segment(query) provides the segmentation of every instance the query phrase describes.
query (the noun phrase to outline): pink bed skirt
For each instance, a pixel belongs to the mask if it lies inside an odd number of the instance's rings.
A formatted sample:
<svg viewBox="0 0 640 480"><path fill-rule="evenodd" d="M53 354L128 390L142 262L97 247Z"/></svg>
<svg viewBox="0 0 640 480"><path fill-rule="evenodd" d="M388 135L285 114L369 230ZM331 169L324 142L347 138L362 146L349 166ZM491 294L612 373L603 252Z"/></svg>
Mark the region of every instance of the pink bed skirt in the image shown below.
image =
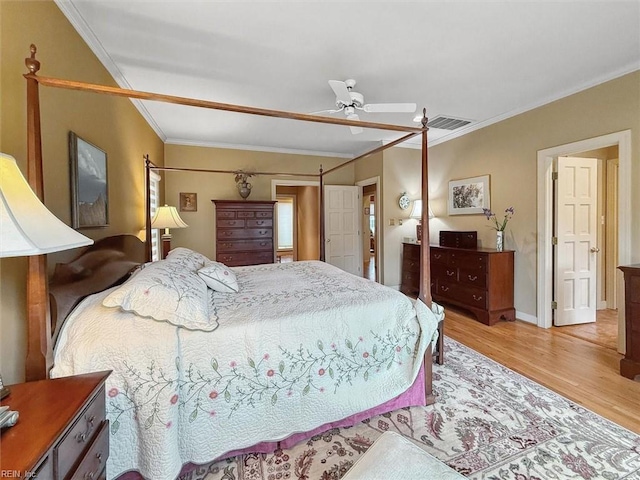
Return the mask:
<svg viewBox="0 0 640 480"><path fill-rule="evenodd" d="M410 406L426 405L425 391L424 365L422 365L416 379L410 388L398 396L376 407L350 416L338 421L327 423L308 432L296 433L278 442L262 442L253 446L228 452L214 461L249 453L270 453L279 448L283 449L288 448L304 440L333 428L352 426L365 419L384 413ZM138 472L128 472L117 478L120 480L142 479ZM188 472L196 468L197 464L187 463L182 468L180 475Z"/></svg>

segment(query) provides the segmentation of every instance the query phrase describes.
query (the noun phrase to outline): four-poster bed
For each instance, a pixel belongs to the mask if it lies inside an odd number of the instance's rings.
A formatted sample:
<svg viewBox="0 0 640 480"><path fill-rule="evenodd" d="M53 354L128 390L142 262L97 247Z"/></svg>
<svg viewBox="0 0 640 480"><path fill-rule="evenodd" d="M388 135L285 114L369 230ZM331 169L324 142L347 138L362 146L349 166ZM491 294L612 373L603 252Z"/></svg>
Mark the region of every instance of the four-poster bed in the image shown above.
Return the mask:
<svg viewBox="0 0 640 480"><path fill-rule="evenodd" d="M83 311L104 309L107 301L114 292L120 292L120 288L100 292L106 288L119 283L126 274L130 265L137 263L142 263L141 252L138 247L134 247L135 255L130 257L115 246L121 243L129 245L132 240L120 240L105 247L105 241L100 241L97 247L101 253L96 255L96 249L88 249L89 256L85 255L66 267L59 267L54 275L51 291L56 314L53 319L55 323L52 329L48 305L48 288L46 276L46 256L31 257L29 261L28 282L28 343L26 367L28 380L47 378L54 363L54 349L63 329L71 330L72 326L65 326L66 317L70 309L79 302L82 297L94 292L99 292L90 297L77 308L70 317L69 325L79 325L83 320L79 320ZM422 198L427 198L427 139L426 114L422 121L422 127L411 127L338 119L234 105L185 98L97 85L80 82L41 77L37 75L40 65L35 58L36 48L31 46L31 57L25 60L29 71L25 76L27 83L28 158L28 176L31 186L42 200L43 194L42 159L40 132L40 119L38 89L39 85L132 98L173 103L197 107L215 109L248 114L292 119L302 121L388 130L408 133L397 140L368 152L330 169L319 173L320 185L321 216L323 215L323 194L324 176L339 168L398 144L416 135L422 134ZM380 285L364 285L365 280L354 277L337 280L341 273L332 270L328 272L320 262L298 265L283 274L297 278L293 283L301 283L303 278L311 278L313 282L320 282L307 287L303 296L305 300L299 304L310 302L309 298L322 297L316 293L325 290L336 297L350 291L355 292L356 295L342 301L344 305L350 304L365 312L368 304L378 310L392 309L404 312L403 322L410 322L400 327L406 334L402 346L399 337L394 339L395 344L386 346L401 355L406 350L407 355L414 356L416 351L424 352L424 359L418 359L418 365L424 373L424 377L420 377L419 387L424 388L424 399L428 405L435 401L431 383L432 375L432 344L430 340L433 332L424 330L427 322L424 317L435 318L442 312L436 313L431 311L430 280L427 209L423 210L423 237L421 257L421 277L419 301L410 316L405 311L407 306L401 302L408 300L400 294ZM274 269L250 267L239 267L236 272L239 283L256 297L272 298L277 294L271 291L265 292L256 286L254 291L250 289L255 275L263 274L270 279ZM228 298L209 292L209 306L219 311L235 312L239 307L227 303ZM123 310L119 321L130 321L132 325L138 325L143 329L148 329L151 322L139 323L133 312ZM149 260L151 223L150 219L149 196L147 193L147 212L145 257ZM89 275L99 274L103 275L106 270L110 274L103 279L103 284L87 290ZM326 361L325 345L331 345L331 350L339 350L334 343L327 343L317 340L317 346L324 356L321 361ZM369 363L365 367L364 382L375 383L378 374L369 376ZM231 396L228 390L222 391L212 390L209 394L209 399L215 400L219 395ZM306 427L292 432L311 431L324 425L317 423L311 424L302 424ZM371 351L357 352L369 362L369 356L376 355L377 343ZM324 258L324 222L321 217L321 245L322 259ZM147 158L146 167L146 176L148 181L150 169L154 168L161 170L171 170L171 168L159 167L152 167ZM369 411L381 401L369 406L346 414L350 419L356 412ZM377 330L382 330L384 323L374 323L369 326L375 337ZM153 267L147 267L132 277L131 280L140 280L146 275L145 270L149 270ZM217 358L210 359L213 370L217 375L220 368ZM392 403L385 402L387 410L409 405L408 403L400 404ZM352 356L356 354L356 348L348 338L345 342ZM324 426L330 426L346 416L330 417ZM59 366L58 375L74 374L73 370L65 370L63 366ZM280 346L281 353L286 356L293 346L288 344L284 347ZM403 365L399 358L391 361L386 368L390 370L396 364ZM298 321L314 314L304 311L300 311ZM274 441L289 437L279 434L273 437L263 439ZM194 420L197 414L193 412L187 424L181 426L181 431ZM236 373L236 360L232 360L230 363L232 375ZM312 383L310 379L301 395L306 396ZM277 369L268 369L266 375L272 377L277 374ZM83 292L76 292L73 284L83 284ZM115 397L120 393L115 386L108 391ZM284 359L279 366L280 375L284 378ZM176 394L171 397L171 404L178 403L179 396ZM196 256L195 252L184 254L189 257L188 264ZM388 298L387 303L374 303L375 299ZM198 268L206 264L206 260L197 259ZM274 406L279 397L275 394L270 399ZM68 345L70 333L66 331L64 343ZM319 376L323 377L326 369L322 367L318 371ZM220 316L221 326L229 328L224 319ZM249 365L255 370L255 362L249 357ZM251 313L247 310L240 318L248 318ZM265 352L263 358L265 362L269 362L269 354ZM334 373L328 367L326 371L333 379ZM169 328L166 323L161 327L152 326L154 329ZM414 344L408 341L409 336L415 336ZM442 362L442 349L440 348L438 361ZM249 445L240 443L237 448L242 449ZM114 425L120 417L118 415L116 421L112 423L112 429L118 430ZM233 454L233 451L222 450L220 453ZM335 290L331 291L328 285L334 283ZM317 369L318 365L315 360L310 364ZM354 379L347 375L347 380L350 384ZM134 409L137 417L139 408L136 404ZM285 394L286 390L277 390L276 393ZM269 280L270 285L279 283L277 281ZM291 385L288 391L290 396L293 389ZM63 291L64 301L59 300ZM191 359L192 363L197 364L197 359ZM416 378L417 370L413 373L412 378ZM153 335L147 330L147 338ZM361 336L358 344L365 341ZM219 350L223 350L224 345L220 344ZM384 344L384 339L380 339L380 345ZM324 391L324 387L319 387L318 391ZM329 308L321 305L320 310ZM410 404L416 404L413 397ZM432 330L438 329L437 320L436 325ZM416 332L411 332L412 328L417 328ZM168 421L167 428L173 423ZM379 372L385 368L379 368L376 372ZM383 372L378 376L383 379ZM407 389L406 385L399 391ZM370 313L367 317L375 317ZM132 367L135 374L137 368ZM254 436L254 440L262 439ZM185 458L186 462L193 458ZM305 438L298 435L297 439ZM151 348L148 343L145 348ZM274 411L270 414L277 416ZM189 334L196 338L196 334ZM289 172L287 175L296 175ZM302 342L299 349L302 351ZM296 273L296 269L301 271Z"/></svg>

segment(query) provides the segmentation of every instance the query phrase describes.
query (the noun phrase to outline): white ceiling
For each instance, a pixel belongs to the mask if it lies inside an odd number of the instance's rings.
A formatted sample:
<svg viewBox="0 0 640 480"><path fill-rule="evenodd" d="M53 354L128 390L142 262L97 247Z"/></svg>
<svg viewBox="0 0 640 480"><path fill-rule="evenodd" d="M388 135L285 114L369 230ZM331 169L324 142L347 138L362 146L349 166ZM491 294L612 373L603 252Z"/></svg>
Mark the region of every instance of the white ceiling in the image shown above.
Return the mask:
<svg viewBox="0 0 640 480"><path fill-rule="evenodd" d="M354 78L367 103L414 102L432 118L442 115L471 120L471 125L453 132L432 129L428 132L431 146L640 68L640 1L485 1L347 1L157 1L57 0L57 4L122 87L220 102L305 113L334 108L335 97L327 81ZM136 103L159 136L167 143L337 155L350 157L400 135L372 129L353 136L349 128L191 108L153 102ZM359 114L363 121L412 125L413 114Z"/></svg>

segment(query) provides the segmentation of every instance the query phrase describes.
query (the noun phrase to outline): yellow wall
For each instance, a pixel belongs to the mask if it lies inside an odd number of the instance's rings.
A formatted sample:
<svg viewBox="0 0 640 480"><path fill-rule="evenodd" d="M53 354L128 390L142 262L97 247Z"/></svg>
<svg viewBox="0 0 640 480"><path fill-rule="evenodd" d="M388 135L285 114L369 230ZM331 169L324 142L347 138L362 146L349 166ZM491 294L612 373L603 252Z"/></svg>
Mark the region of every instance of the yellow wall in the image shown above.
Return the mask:
<svg viewBox="0 0 640 480"><path fill-rule="evenodd" d="M506 248L515 250L515 310L536 317L537 246L537 152L543 149L630 129L632 141L632 174L631 185L640 185L640 72L635 72L433 147L429 151L429 180L430 202L436 218L429 221L431 243L438 243L439 230L477 230L480 246L495 248L495 233L483 215L465 215L447 216L448 180L490 174L491 208L499 214L512 205L516 212L507 228ZM404 188L411 194L414 178L419 168L420 151L416 150L411 154L416 158L414 170L404 172L406 180L393 187L388 185L393 175L403 175L401 166L393 169L387 163L389 156L385 155L385 195L399 195ZM634 188L632 192L632 263L640 260L640 189ZM391 285L399 269L400 258L396 246L387 244L385 250L385 267L390 274L385 277L385 284ZM399 229L385 225L387 241L399 242ZM393 201L385 201L385 208L394 209Z"/></svg>
<svg viewBox="0 0 640 480"><path fill-rule="evenodd" d="M179 246L187 247L200 252L212 259L215 258L214 206L211 199L234 199L241 200L236 187L233 174L218 173L166 172L164 182L165 202L171 205L178 205L180 192L196 192L198 196L198 212L181 212L180 216L190 227L172 230L172 248ZM326 157L203 147L173 145L167 144L165 148L165 166L201 169L258 171L265 172L291 172L314 175L318 173L321 163L325 171L336 165L344 163L346 159ZM272 178L290 181L291 177L283 176L259 175L249 178L253 188L248 200L272 200ZM325 184L353 185L355 167L351 164L326 176ZM294 179L306 181L319 181L319 177L303 176Z"/></svg>
<svg viewBox="0 0 640 480"><path fill-rule="evenodd" d="M40 87L45 201L50 210L66 223L71 224L70 198L68 132L72 131L106 151L108 156L109 202L110 227L99 229L83 229L82 233L95 239L119 233L140 234L144 226L144 180L143 155L148 153L156 164L163 164L163 144L129 100L92 94ZM26 88L24 58L28 56L31 42L38 47L37 57L42 64L41 75L117 86L113 79L60 11L53 1L4 1L0 2L1 79L0 132L0 150L15 157L22 171L26 172ZM23 380L26 343L26 308L25 301L26 259L3 259L0 263L0 371L6 384ZM49 265L69 259L75 252L48 255Z"/></svg>

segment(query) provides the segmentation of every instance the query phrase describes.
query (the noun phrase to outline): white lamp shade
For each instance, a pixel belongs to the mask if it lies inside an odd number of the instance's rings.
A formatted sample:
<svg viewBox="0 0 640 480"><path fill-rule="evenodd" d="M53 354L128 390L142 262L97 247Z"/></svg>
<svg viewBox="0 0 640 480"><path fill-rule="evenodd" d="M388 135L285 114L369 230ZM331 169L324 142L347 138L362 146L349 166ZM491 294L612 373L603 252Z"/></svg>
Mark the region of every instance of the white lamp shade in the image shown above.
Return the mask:
<svg viewBox="0 0 640 480"><path fill-rule="evenodd" d="M0 152L0 257L8 257L27 256L45 254L85 246L92 244L93 240L81 234L61 221L46 208L32 190L21 173L14 158Z"/></svg>
<svg viewBox="0 0 640 480"><path fill-rule="evenodd" d="M418 200L414 200L412 210L410 214L411 219L412 218L421 219L422 217L422 200L420 199L416 199ZM432 211L430 206L428 206L428 218L431 219L435 217L435 216Z"/></svg>
<svg viewBox="0 0 640 480"><path fill-rule="evenodd" d="M151 227L159 229L166 228L184 228L189 226L181 219L178 213L176 207L164 205L158 208L151 223Z"/></svg>
<svg viewBox="0 0 640 480"><path fill-rule="evenodd" d="M412 208L410 215L411 218L418 218L418 219L422 218L422 200L420 199L416 199L418 200L414 200Z"/></svg>

